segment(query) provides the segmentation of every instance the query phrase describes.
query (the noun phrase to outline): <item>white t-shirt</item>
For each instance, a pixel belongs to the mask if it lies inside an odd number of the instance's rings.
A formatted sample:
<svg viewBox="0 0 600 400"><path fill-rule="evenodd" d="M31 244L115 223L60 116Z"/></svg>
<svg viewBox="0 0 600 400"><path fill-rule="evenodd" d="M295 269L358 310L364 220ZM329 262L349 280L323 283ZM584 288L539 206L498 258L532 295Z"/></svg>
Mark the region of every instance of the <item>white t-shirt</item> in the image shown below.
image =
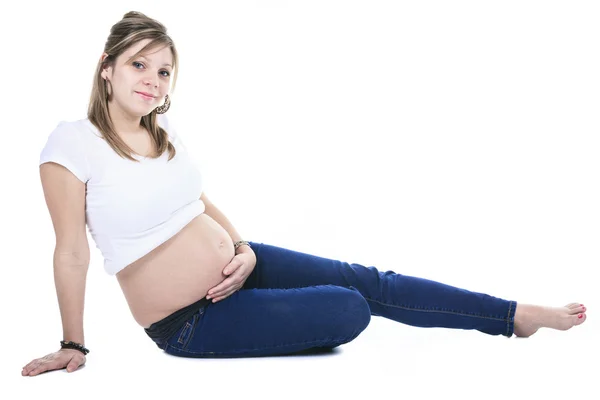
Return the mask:
<svg viewBox="0 0 600 400"><path fill-rule="evenodd" d="M106 142L97 128L87 118L74 121L61 121L49 135L47 142L40 155L39 163L54 162L64 166L86 185L86 199L85 210L87 227L103 257L105 271L110 275L114 275L131 263L145 255L172 237L197 216L204 212L205 205L200 198L203 188L202 174L190 158L184 145L176 130L164 114L159 114L157 118L159 125L168 132L170 141L177 150L176 156L167 162L169 154L166 150L160 158L154 159L133 155L140 163L121 158Z"/></svg>

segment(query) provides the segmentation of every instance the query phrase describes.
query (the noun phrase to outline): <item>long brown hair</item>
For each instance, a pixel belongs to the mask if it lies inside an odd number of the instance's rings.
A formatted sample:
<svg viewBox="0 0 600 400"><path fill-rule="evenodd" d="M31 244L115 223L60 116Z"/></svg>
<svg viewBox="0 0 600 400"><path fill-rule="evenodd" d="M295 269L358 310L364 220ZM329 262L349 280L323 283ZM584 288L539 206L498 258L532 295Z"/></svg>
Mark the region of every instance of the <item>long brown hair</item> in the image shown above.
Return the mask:
<svg viewBox="0 0 600 400"><path fill-rule="evenodd" d="M119 156L135 161L139 161L132 157L133 149L126 144L115 131L108 110L108 95L104 80L101 75L102 68L106 64L114 64L117 58L133 45L142 40L151 39L149 43L129 59L128 63L145 51L158 47L169 46L172 52L173 60L173 91L177 80L178 60L178 54L175 46L164 25L140 12L132 11L126 13L120 21L113 25L104 47L104 51L109 55L105 59L98 62L94 76L93 83L87 115L89 120L98 128L107 142ZM157 153L149 157L159 158L165 151L169 151L169 161L175 156L176 151L173 145L169 142L167 132L158 125L157 114L155 110L141 118L141 125L148 130Z"/></svg>

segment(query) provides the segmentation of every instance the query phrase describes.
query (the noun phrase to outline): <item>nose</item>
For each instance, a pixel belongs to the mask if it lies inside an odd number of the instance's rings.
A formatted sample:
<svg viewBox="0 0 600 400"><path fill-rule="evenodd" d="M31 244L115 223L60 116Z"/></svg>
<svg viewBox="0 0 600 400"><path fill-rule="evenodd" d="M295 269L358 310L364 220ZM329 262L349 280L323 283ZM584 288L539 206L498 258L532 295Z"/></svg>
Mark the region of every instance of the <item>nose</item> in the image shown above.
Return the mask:
<svg viewBox="0 0 600 400"><path fill-rule="evenodd" d="M157 87L158 87L158 79L156 76L152 75L147 75L144 79L144 83L146 86Z"/></svg>

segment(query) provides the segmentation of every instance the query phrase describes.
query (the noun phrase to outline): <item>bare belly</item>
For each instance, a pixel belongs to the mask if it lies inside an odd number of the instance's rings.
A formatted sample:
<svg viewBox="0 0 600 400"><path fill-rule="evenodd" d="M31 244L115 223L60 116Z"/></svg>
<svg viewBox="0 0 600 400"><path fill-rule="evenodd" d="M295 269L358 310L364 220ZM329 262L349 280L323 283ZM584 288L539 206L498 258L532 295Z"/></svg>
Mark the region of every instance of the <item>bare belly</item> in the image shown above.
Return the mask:
<svg viewBox="0 0 600 400"><path fill-rule="evenodd" d="M209 289L215 286L226 278L222 271L235 255L233 243L227 231L207 214L203 213L196 217L178 233L154 250L123 269L116 275L132 314L137 323L145 328L178 310L206 296Z"/></svg>

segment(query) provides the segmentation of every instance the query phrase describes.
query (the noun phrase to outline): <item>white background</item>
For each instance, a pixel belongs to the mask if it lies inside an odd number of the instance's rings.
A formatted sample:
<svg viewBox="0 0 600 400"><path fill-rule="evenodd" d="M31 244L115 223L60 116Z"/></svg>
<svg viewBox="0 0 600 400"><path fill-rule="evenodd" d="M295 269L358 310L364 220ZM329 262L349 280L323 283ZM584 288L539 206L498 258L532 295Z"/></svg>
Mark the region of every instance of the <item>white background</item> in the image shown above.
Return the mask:
<svg viewBox="0 0 600 400"><path fill-rule="evenodd" d="M276 398L363 398L385 394L394 398L449 398L477 399L593 397L597 392L597 324L600 222L599 51L598 2L516 1L221 1L28 2L3 6L0 26L2 37L2 132L0 232L2 241L0 398L156 398L167 399ZM31 360L58 349L62 331L52 272L54 233L39 179L38 156L51 130L62 120L84 119L95 68L111 26L132 9L164 22L180 53L179 78L168 115L176 121L182 138L204 174L206 195L227 215L243 238L430 279L524 303L559 306L578 301L588 306L588 322L566 332L543 329L529 339L509 339L473 331L417 328L376 317L359 337L330 355L227 360L183 359L163 354L133 320L115 278L104 274L101 254L89 237L92 253L86 293L85 334L90 353L86 366L72 375L60 370L31 378L20 377L21 368Z"/></svg>

